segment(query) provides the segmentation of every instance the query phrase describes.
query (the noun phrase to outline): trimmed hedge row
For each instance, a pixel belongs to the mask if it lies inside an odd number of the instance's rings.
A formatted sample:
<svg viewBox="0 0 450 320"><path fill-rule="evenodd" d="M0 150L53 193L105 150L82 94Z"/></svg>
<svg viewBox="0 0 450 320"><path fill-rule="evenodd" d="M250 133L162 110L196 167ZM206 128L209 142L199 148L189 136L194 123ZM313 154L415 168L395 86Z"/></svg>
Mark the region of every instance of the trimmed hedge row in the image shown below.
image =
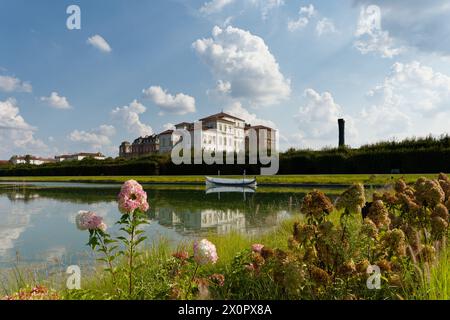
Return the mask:
<svg viewBox="0 0 450 320"><path fill-rule="evenodd" d="M398 142L381 142L373 145L363 146L357 149L343 148L316 151L310 150L296 150L292 149L280 154L279 174L346 174L369 173L389 173L396 171L403 173L425 173L450 172L450 139L447 135L438 139L430 137L419 139L409 139ZM220 170L221 174L234 174L241 175L244 169L250 175L260 174L260 165L195 165L176 165L172 163L169 155L155 155L139 159L127 160L119 158L101 161L89 159L77 162L63 162L38 166L28 165L21 165L0 167L0 176L65 176L138 175L214 175Z"/></svg>

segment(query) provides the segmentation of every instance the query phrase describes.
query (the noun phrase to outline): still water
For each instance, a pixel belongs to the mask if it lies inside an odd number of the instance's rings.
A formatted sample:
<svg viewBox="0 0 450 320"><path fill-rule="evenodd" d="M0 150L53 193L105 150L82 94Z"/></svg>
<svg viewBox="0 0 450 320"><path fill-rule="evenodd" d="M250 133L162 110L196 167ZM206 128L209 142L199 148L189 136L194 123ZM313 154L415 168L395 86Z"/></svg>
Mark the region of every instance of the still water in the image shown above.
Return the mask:
<svg viewBox="0 0 450 320"><path fill-rule="evenodd" d="M86 244L89 233L76 230L75 217L79 210L92 210L103 217L113 235L118 233L117 227L113 225L120 215L117 207L116 196L120 189L120 185L105 185L58 183L35 183L23 184L1 183L0 188L0 268L17 264L38 263L54 263L66 265L90 262L94 258ZM181 242L212 234L224 234L232 232L254 235L273 229L283 220L298 212L299 202L307 190L291 188L258 188L256 192L249 190L207 190L202 186L144 186L151 206L148 213L151 223L145 227L149 244L165 239L175 246Z"/></svg>

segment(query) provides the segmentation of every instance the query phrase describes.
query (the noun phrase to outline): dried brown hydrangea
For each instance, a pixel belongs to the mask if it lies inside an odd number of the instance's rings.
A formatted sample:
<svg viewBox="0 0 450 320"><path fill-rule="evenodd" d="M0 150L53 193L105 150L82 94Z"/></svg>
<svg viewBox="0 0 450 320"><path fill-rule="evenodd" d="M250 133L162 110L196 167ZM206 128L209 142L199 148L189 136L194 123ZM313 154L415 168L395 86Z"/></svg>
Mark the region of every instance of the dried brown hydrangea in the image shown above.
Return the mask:
<svg viewBox="0 0 450 320"><path fill-rule="evenodd" d="M436 257L436 250L433 246L429 245L424 245L422 249L420 250L419 257L425 262L430 262L430 263L434 261Z"/></svg>
<svg viewBox="0 0 450 320"><path fill-rule="evenodd" d="M329 274L324 270L320 268L315 266L311 266L311 268L310 273L313 280L317 283L325 286L330 284L331 282L331 278Z"/></svg>
<svg viewBox="0 0 450 320"><path fill-rule="evenodd" d="M422 177L418 179L415 185L415 196L418 203L425 206L434 207L438 204L444 202L445 198L445 194L437 180L433 180L427 179Z"/></svg>
<svg viewBox="0 0 450 320"><path fill-rule="evenodd" d="M431 224L433 237L437 240L439 240L443 238L447 233L448 225L449 225L447 221L438 216L434 216L431 220Z"/></svg>
<svg viewBox="0 0 450 320"><path fill-rule="evenodd" d="M378 236L378 229L374 222L370 219L369 218L365 218L361 227L361 232L366 235L370 238L372 239L376 239Z"/></svg>
<svg viewBox="0 0 450 320"><path fill-rule="evenodd" d="M381 271L386 272L391 272L392 268L391 262L386 259L380 259L376 264L380 269Z"/></svg>
<svg viewBox="0 0 450 320"><path fill-rule="evenodd" d="M314 190L306 195L303 199L301 207L301 212L308 217L318 220L331 213L335 209L331 201L322 191Z"/></svg>
<svg viewBox="0 0 450 320"><path fill-rule="evenodd" d="M368 259L363 259L363 260L359 262L356 264L356 268L357 272L362 273L366 273L368 266L369 268L370 263Z"/></svg>
<svg viewBox="0 0 450 320"><path fill-rule="evenodd" d="M449 211L446 207L446 206L442 204L438 204L434 209L432 213L432 217L440 217L445 221L449 221Z"/></svg>
<svg viewBox="0 0 450 320"><path fill-rule="evenodd" d="M344 209L352 213L360 213L366 202L365 195L364 186L360 183L356 183L350 187L350 188L343 192L336 202L336 208L340 210L340 209Z"/></svg>
<svg viewBox="0 0 450 320"><path fill-rule="evenodd" d="M403 179L398 179L400 180L397 180L394 186L394 190L398 193L402 193L407 189L407 185Z"/></svg>
<svg viewBox="0 0 450 320"><path fill-rule="evenodd" d="M389 214L384 204L381 200L376 200L378 201L373 202L369 210L368 217L376 225L378 229L381 228L388 228L390 224Z"/></svg>
<svg viewBox="0 0 450 320"><path fill-rule="evenodd" d="M342 274L347 275L351 275L355 273L356 273L356 266L353 260L354 259L349 259L351 260L347 261L341 266L340 271Z"/></svg>
<svg viewBox="0 0 450 320"><path fill-rule="evenodd" d="M308 241L310 241L315 237L317 230L316 226L315 225L305 224L301 224L297 222L294 225L293 236L296 241L302 244Z"/></svg>
<svg viewBox="0 0 450 320"><path fill-rule="evenodd" d="M406 238L404 232L400 229L394 229L386 232L386 233L383 237L383 243L390 252L392 254L399 257L403 257L406 256Z"/></svg>

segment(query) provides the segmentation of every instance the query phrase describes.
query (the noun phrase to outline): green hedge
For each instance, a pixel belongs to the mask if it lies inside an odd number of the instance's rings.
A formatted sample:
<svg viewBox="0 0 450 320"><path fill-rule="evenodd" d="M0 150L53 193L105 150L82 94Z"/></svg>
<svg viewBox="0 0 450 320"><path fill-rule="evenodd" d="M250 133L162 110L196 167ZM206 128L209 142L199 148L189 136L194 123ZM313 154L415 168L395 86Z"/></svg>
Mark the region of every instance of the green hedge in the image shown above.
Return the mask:
<svg viewBox="0 0 450 320"><path fill-rule="evenodd" d="M390 173L394 170L398 170L402 173L423 173L450 172L450 139L447 135L438 139L430 137L419 139L409 139L398 142L392 141L363 146L356 149L345 148L325 149L319 151L291 149L280 154L280 174L332 174L383 173ZM125 175L192 175L217 174L218 170L223 174L242 174L244 169L250 175L260 174L260 165L173 165L169 155L155 155L138 159L128 160L121 158L109 158L103 161L87 159L77 162L63 162L38 166L28 165L23 165L0 167L0 176L74 176Z"/></svg>

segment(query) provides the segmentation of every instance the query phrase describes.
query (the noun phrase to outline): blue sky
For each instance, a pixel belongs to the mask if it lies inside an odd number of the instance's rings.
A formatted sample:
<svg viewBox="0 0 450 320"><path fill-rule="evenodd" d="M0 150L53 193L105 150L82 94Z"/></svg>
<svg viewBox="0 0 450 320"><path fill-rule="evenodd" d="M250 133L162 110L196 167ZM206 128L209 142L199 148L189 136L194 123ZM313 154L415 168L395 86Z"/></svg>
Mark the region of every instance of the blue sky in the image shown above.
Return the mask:
<svg viewBox="0 0 450 320"><path fill-rule="evenodd" d="M379 140L448 133L450 110L450 6L444 1L384 1L216 0L121 1L117 0L75 1L50 0L30 1L19 0L11 1L0 0L0 159L8 159L14 154L31 154L46 156L69 152L100 151L116 157L121 140L132 140L142 134L157 133L181 121L192 121L224 109L251 122L272 125L279 130L281 147L316 148L337 145L337 117L347 119L347 144L355 146ZM74 3L81 8L81 30L68 30L66 8Z"/></svg>

